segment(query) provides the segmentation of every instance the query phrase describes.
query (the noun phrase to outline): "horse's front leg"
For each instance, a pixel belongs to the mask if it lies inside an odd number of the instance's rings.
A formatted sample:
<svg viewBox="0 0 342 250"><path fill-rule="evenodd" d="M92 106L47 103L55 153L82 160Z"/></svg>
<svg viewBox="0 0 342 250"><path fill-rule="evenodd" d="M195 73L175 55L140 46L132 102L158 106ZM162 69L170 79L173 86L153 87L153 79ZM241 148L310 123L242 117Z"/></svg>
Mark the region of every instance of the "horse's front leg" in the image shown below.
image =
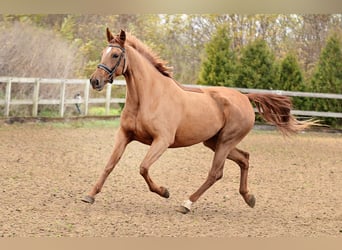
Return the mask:
<svg viewBox="0 0 342 250"><path fill-rule="evenodd" d="M170 143L166 140L161 138L159 139L155 139L151 145L151 146L140 166L140 174L142 175L146 182L151 192L154 192L165 198L169 198L169 193L167 189L165 187L159 186L153 182L153 181L150 177L149 172L148 172L150 167L166 150L169 147Z"/></svg>
<svg viewBox="0 0 342 250"><path fill-rule="evenodd" d="M99 193L101 190L107 178L114 168L119 161L128 143L131 141L127 135L123 130L121 127L120 127L117 133L116 132L114 147L113 151L109 160L103 172L98 180L91 190L89 194L81 200L87 203L94 203L95 199L95 195Z"/></svg>

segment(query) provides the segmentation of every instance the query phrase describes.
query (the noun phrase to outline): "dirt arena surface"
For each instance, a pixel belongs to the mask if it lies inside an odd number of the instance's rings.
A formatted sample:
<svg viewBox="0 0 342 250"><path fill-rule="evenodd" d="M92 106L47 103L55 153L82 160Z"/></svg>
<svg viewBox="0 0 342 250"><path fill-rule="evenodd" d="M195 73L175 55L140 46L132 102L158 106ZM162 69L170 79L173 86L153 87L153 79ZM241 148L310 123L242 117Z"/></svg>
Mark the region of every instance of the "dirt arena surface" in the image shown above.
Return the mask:
<svg viewBox="0 0 342 250"><path fill-rule="evenodd" d="M197 145L187 148L169 150L151 168L151 177L159 184L168 188L171 195L169 199L164 199L149 191L145 182L139 173L139 165L147 150L147 146L134 142L129 145L120 162L108 179L93 205L85 204L80 200L90 189L102 171L112 149L115 128L113 123L108 123L93 125L79 123L65 126L48 123L43 125L39 124L16 124L12 125L0 124L0 215L0 236L49 237L67 236L130 237L158 236L177 237L244 237L303 236L310 237L327 236L342 237L342 135L307 132L288 139L273 131L252 131L238 147L250 153L249 189L256 197L256 206L252 209L246 205L238 192L240 169L232 162L227 160L223 178L210 189L194 204L191 213L184 215L174 211L184 200L202 184L206 177L213 153L202 145Z"/></svg>

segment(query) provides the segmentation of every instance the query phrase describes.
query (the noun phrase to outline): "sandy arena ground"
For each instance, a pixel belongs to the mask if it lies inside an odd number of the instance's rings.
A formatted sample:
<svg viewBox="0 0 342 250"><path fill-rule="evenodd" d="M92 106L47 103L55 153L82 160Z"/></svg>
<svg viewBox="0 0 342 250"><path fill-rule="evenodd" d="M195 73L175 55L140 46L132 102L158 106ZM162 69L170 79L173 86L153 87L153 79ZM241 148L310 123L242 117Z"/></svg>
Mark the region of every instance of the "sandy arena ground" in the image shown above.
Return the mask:
<svg viewBox="0 0 342 250"><path fill-rule="evenodd" d="M112 149L115 128L107 125L85 126L59 126L52 124L16 124L12 125L0 124L0 215L0 237L24 236L28 237L47 236L110 236L114 237L139 236L199 237L204 236L225 237L320 236L342 236L342 134L304 133L289 139L284 138L277 132L253 131L243 140L239 147L250 153L249 189L256 197L256 205L253 209L248 207L238 193L240 169L232 161L227 161L223 178L210 189L194 204L191 213L184 215L175 211L182 201L198 188L205 180L213 154L201 144L186 148L168 150L151 169L151 176L159 184L168 188L171 195L169 199L164 199L149 191L145 182L139 173L139 165L147 150L147 146L134 142L128 146L122 159L108 179L93 205L83 203L81 199L90 189L102 171Z"/></svg>

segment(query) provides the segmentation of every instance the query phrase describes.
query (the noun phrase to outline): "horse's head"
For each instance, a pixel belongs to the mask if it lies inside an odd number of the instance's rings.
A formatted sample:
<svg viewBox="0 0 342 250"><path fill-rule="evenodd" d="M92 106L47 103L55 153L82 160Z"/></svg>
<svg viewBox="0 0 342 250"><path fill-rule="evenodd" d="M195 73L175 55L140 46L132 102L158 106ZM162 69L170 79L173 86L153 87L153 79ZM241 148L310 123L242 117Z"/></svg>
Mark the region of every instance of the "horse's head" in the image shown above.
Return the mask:
<svg viewBox="0 0 342 250"><path fill-rule="evenodd" d="M115 77L124 74L127 66L126 62L126 58L124 45L126 40L126 35L125 31L121 30L120 34L114 37L107 27L106 31L107 35L108 46L103 50L102 55L101 61L94 73L91 75L90 82L93 88L99 91L101 91L107 83L112 83Z"/></svg>

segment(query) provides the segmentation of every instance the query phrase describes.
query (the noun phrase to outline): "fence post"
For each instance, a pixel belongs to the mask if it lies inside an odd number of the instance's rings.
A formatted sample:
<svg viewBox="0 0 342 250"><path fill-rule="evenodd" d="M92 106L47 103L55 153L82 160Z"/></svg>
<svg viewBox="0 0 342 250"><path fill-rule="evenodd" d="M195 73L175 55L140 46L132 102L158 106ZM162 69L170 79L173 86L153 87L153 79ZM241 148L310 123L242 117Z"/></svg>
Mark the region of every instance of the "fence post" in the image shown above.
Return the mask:
<svg viewBox="0 0 342 250"><path fill-rule="evenodd" d="M4 114L6 118L7 116L8 118L10 109L11 93L11 88L12 80L13 79L9 78L6 85L6 92L5 101L5 105Z"/></svg>
<svg viewBox="0 0 342 250"><path fill-rule="evenodd" d="M110 108L111 92L111 86L112 86L111 84L107 84L106 93L106 97L105 110L105 114L108 115L110 114Z"/></svg>
<svg viewBox="0 0 342 250"><path fill-rule="evenodd" d="M65 96L65 92L66 82L63 78L60 91L60 117L64 117L64 110Z"/></svg>
<svg viewBox="0 0 342 250"><path fill-rule="evenodd" d="M38 115L38 110L39 94L40 84L40 80L39 78L35 81L34 85L33 100L32 98L33 103L32 112L32 116L35 117Z"/></svg>
<svg viewBox="0 0 342 250"><path fill-rule="evenodd" d="M89 84L88 80L85 81L84 96L84 115L87 116L88 114L89 98Z"/></svg>

